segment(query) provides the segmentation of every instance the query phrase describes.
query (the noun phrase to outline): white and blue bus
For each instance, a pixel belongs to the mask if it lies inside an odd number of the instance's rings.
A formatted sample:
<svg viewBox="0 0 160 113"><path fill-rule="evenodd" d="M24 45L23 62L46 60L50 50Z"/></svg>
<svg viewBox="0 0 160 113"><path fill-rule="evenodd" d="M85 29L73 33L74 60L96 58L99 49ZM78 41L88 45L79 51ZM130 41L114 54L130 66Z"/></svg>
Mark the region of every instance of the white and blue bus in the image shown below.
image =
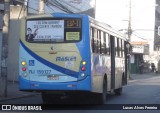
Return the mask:
<svg viewBox="0 0 160 113"><path fill-rule="evenodd" d="M50 101L54 101L59 98L64 94L73 94L71 93L81 94L88 93L96 98L95 101L101 103L105 103L107 93L113 92L119 95L122 91L122 86L127 84L127 76L128 64L127 57L128 51L127 46L128 42L125 36L114 30L109 26L105 24L101 23L86 15L80 14L69 14L55 13L50 15L43 15L31 16L26 18L22 20L21 27L21 31L19 55L19 72L20 90L25 91L34 91L41 92L43 101L46 103Z"/></svg>

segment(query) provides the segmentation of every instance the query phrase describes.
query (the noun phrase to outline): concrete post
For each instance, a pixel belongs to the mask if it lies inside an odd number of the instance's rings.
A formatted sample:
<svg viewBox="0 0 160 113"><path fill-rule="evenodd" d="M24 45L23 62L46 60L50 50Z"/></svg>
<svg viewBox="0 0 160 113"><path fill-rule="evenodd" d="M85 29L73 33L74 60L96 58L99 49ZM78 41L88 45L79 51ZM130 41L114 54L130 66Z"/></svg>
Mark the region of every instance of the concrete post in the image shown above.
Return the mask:
<svg viewBox="0 0 160 113"><path fill-rule="evenodd" d="M9 31L9 27L10 11L10 0L4 0L4 11L3 26L3 33L2 44L2 48L1 52L2 50L1 65L1 70L0 85L1 88L0 89L1 90L0 92L0 96L5 96L6 98L7 94L7 66L8 50L8 43Z"/></svg>

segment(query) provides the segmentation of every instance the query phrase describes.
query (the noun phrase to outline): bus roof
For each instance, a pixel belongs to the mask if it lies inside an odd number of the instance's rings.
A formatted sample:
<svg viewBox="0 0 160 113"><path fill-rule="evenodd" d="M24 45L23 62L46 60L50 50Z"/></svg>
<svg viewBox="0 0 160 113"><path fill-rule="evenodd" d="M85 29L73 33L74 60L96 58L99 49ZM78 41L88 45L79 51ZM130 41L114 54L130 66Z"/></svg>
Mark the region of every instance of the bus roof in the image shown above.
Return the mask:
<svg viewBox="0 0 160 113"><path fill-rule="evenodd" d="M109 25L105 23L101 22L98 21L91 17L88 18L90 18L90 22L94 25L95 25L95 27L101 28L101 29L106 31L111 35L115 36L119 38L121 38L125 40L128 40L126 36L124 36L126 35L116 30Z"/></svg>

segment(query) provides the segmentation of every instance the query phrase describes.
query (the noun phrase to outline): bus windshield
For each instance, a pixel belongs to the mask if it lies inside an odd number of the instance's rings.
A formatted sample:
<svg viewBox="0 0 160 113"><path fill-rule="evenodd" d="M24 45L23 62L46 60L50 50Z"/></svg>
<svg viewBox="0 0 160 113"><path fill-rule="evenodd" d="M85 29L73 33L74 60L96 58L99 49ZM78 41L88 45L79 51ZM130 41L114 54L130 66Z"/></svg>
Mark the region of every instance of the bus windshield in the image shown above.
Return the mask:
<svg viewBox="0 0 160 113"><path fill-rule="evenodd" d="M81 23L81 19L73 18L69 18L65 19L54 19L36 20L30 19L26 21L26 41L32 43L44 43L63 42L76 42L81 40L81 31L82 27Z"/></svg>

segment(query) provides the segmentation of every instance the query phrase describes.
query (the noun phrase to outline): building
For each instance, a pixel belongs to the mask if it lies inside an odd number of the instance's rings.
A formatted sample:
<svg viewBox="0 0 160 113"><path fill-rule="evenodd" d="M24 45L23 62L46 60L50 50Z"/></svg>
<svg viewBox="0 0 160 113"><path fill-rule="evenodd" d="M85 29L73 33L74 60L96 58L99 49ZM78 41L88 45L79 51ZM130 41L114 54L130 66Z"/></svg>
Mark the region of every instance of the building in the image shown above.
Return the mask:
<svg viewBox="0 0 160 113"><path fill-rule="evenodd" d="M134 73L139 73L140 72L139 68L139 64L142 62L146 62L144 60L144 55L149 55L149 46L148 42L142 42L138 41L140 42L131 42L132 48L132 52L130 60L131 60L131 68L130 72L136 74Z"/></svg>

